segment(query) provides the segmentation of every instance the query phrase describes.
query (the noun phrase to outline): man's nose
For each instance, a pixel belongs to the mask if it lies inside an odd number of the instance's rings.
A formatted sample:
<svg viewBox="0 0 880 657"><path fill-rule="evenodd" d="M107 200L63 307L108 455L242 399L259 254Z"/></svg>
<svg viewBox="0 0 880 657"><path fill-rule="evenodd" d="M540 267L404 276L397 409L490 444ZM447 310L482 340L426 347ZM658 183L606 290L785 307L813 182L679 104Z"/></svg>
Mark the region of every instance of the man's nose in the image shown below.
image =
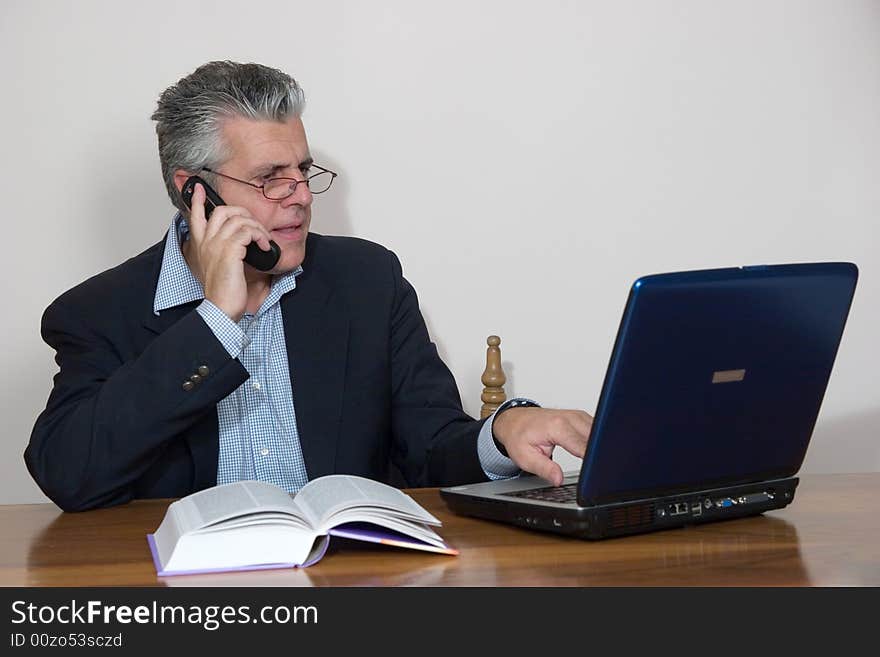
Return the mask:
<svg viewBox="0 0 880 657"><path fill-rule="evenodd" d="M312 203L313 197L306 180L298 181L298 182L293 193L281 202L284 207L288 207L294 204L298 204L306 207Z"/></svg>

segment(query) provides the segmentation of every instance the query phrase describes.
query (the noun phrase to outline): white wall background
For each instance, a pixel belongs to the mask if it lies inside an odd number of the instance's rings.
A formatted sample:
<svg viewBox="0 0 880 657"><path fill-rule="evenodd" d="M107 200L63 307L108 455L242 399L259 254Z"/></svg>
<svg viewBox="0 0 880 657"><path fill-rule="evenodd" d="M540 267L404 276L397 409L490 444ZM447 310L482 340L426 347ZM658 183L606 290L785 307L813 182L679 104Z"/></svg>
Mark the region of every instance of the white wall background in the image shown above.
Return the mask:
<svg viewBox="0 0 880 657"><path fill-rule="evenodd" d="M151 115L159 92L209 59L256 61L285 69L301 82L309 98L305 122L317 160L342 173L334 192L315 203L313 230L369 238L396 250L417 290L432 333L459 382L467 411L477 414L486 335L501 334L511 393L530 395L548 405L594 410L625 295L636 276L663 271L772 262L851 259L861 267L861 282L803 472L880 471L878 368L880 172L880 2L867 0L633 1L357 1L68 2L5 0L0 5L2 227L7 247L1 265L6 339L1 358L3 435L0 439L0 504L45 501L21 461L33 421L44 405L55 369L51 352L38 335L41 312L60 292L160 240L172 215L160 175Z"/></svg>

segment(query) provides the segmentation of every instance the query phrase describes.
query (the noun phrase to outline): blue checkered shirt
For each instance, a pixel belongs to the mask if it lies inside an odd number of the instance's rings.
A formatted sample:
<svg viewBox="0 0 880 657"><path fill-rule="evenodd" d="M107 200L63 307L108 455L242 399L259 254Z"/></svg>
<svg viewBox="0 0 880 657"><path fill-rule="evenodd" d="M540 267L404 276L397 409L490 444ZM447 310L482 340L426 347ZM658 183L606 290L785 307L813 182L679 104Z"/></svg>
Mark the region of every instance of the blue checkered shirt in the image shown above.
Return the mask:
<svg viewBox="0 0 880 657"><path fill-rule="evenodd" d="M290 492L298 491L308 480L296 423L295 402L286 347L280 301L282 296L296 288L296 279L302 268L272 278L269 294L255 314L246 313L237 324L211 302L205 299L202 285L190 270L182 254L181 245L189 233L185 218L178 213L173 220L166 239L165 250L154 301L154 314L159 315L163 310L202 299L197 311L233 359L238 358L249 374L249 379L217 404L219 435L217 485L240 480L258 480L272 483ZM493 416L482 426L477 446L481 466L490 479L499 479L517 474L520 470L495 447L492 435Z"/></svg>

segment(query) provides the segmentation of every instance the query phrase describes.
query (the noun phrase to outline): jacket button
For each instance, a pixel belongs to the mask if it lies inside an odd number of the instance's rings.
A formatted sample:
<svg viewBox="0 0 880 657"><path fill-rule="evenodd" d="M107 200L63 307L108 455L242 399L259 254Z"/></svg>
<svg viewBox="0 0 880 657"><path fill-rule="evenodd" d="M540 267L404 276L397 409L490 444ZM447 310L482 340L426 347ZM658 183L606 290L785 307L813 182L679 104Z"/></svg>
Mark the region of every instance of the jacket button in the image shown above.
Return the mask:
<svg viewBox="0 0 880 657"><path fill-rule="evenodd" d="M195 386L195 384L191 381L188 380L184 382L182 386L185 391L191 391Z"/></svg>
<svg viewBox="0 0 880 657"><path fill-rule="evenodd" d="M198 384L202 381L202 377L198 374L195 374L191 375L189 380L194 384Z"/></svg>
<svg viewBox="0 0 880 657"><path fill-rule="evenodd" d="M210 372L209 368L205 365L202 365L198 367L197 372L202 378L207 377Z"/></svg>

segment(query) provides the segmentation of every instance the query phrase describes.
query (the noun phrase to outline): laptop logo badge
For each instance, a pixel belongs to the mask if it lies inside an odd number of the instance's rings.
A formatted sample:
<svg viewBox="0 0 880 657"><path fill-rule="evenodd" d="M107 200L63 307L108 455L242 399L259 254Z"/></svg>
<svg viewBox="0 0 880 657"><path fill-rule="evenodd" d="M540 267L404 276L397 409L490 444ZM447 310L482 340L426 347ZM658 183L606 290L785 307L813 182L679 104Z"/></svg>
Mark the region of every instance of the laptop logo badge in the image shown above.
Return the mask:
<svg viewBox="0 0 880 657"><path fill-rule="evenodd" d="M712 384L721 383L736 382L743 381L745 376L746 370L744 369L739 369L735 370L729 370L717 371L713 373L712 380Z"/></svg>

